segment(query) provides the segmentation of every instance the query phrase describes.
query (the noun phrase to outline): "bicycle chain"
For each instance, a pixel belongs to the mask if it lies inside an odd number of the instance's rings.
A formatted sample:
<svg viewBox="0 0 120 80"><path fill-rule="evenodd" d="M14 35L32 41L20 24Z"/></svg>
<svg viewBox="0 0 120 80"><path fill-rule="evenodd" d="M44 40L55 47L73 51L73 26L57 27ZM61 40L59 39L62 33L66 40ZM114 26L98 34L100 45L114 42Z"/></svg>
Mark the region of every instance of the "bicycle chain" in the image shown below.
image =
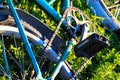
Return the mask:
<svg viewBox="0 0 120 80"><path fill-rule="evenodd" d="M71 8L67 8L64 13L58 24L57 28L53 34L50 40L47 44L45 48L44 49L43 53L40 58L38 62L38 63L42 63L40 62L45 58L42 58L46 56L45 55L49 47L51 46L54 39L57 34L58 30L59 30L63 20L64 20L67 15L67 14L71 9L72 8L74 7L69 7Z"/></svg>
<svg viewBox="0 0 120 80"><path fill-rule="evenodd" d="M59 30L63 20L65 19L68 13L68 12L73 11L78 11L78 12L83 14L88 20L90 20L88 16L83 13L82 11L75 7L69 7L71 8L67 8L64 13L59 23L58 24L57 28L53 34L50 40L47 44L45 48L44 47L44 52L46 52L51 45L54 39L57 34L58 30Z"/></svg>
<svg viewBox="0 0 120 80"><path fill-rule="evenodd" d="M82 65L75 73L71 78L70 80L74 80L75 76L76 78L77 76L84 68L85 66L86 68L86 66L93 57L94 56L90 57L86 62L85 61L83 65L82 63Z"/></svg>
<svg viewBox="0 0 120 80"><path fill-rule="evenodd" d="M91 21L87 15L85 15L82 11L75 7L70 7L66 9L60 21L59 22L57 27L50 40L47 44L45 48L44 49L43 53L40 58L42 58L37 62L39 63L44 59L43 56L44 58L48 49L52 44L53 40L54 40L56 35L57 35L58 30L59 30L63 20L65 19L68 13L68 12L73 11L77 11L81 14L82 14L89 20L90 20L90 24L91 22ZM92 58L91 56L83 65L79 68L70 80L78 75L78 73L82 71L83 69L88 63ZM67 23L66 26L68 25Z"/></svg>

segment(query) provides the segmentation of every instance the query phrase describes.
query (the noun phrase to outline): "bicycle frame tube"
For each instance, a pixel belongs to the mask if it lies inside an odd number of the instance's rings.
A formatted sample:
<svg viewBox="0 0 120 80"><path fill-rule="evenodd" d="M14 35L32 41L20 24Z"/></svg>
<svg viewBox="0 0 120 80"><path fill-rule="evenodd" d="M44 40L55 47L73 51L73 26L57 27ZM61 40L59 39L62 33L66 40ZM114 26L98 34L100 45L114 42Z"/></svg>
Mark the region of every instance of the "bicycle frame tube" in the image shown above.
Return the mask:
<svg viewBox="0 0 120 80"><path fill-rule="evenodd" d="M62 0L62 2L63 6L62 4L63 8L62 10L64 13L65 10L71 6L70 0Z"/></svg>
<svg viewBox="0 0 120 80"><path fill-rule="evenodd" d="M57 22L59 22L61 18L62 18L60 14L58 14L58 12L51 6L49 5L56 0L51 0L51 3L48 3L47 1L43 0L36 0L36 1L43 10L49 15ZM69 53L71 50L73 45L73 41L70 41L67 48L64 52L62 56L58 62L50 78L53 80L54 80L54 79L63 65L63 64L65 60L69 54ZM63 0L63 11L64 11L69 7L71 6L70 1L71 0ZM64 30L66 28L64 22L63 23L64 27L63 26Z"/></svg>
<svg viewBox="0 0 120 80"><path fill-rule="evenodd" d="M12 80L11 79L11 74L8 62L7 56L5 50L4 41L2 36L2 52L5 63L4 62L6 70L8 77L8 79Z"/></svg>
<svg viewBox="0 0 120 80"><path fill-rule="evenodd" d="M50 16L58 23L62 17L53 7L49 5L49 3L45 0L35 0L44 11ZM63 6L64 10L69 7L70 7L70 0L63 0L64 4L63 2ZM67 28L65 23L63 21L63 23L62 26L63 24L62 28L66 30ZM51 0L53 1L55 0Z"/></svg>
<svg viewBox="0 0 120 80"><path fill-rule="evenodd" d="M54 80L54 79L59 72L64 63L64 62L72 49L73 45L75 45L75 43L76 43L74 39L72 39L72 40L68 42L68 46L64 52L63 53L63 54L60 58L55 68L54 69L54 70L51 75L50 79L53 80Z"/></svg>
<svg viewBox="0 0 120 80"><path fill-rule="evenodd" d="M57 11L51 6L50 6L46 0L35 0L44 11L49 15L56 21L59 22L61 18L61 15L57 13Z"/></svg>
<svg viewBox="0 0 120 80"><path fill-rule="evenodd" d="M7 0L9 7L14 18L19 30L21 36L23 40L23 42L24 42L27 49L29 55L34 67L35 71L37 75L37 79L40 78L38 79L43 80L42 74L39 68L38 64L36 60L33 52L30 45L26 35L25 35L23 26L22 25L20 22L18 15L15 9L14 8L14 4L13 6L12 0ZM62 18L60 14L56 13L58 12L44 0L36 0L36 1L45 12L49 15L57 22L59 22L61 18ZM52 79L54 79L58 73L56 72L60 70L60 69L63 65L64 60L66 59L69 54L69 53L71 50L73 45L73 41L70 41L68 46L66 50L64 52L57 65L56 66L55 70L54 70L52 75L51 76ZM65 6L64 9L70 7L70 0L64 0L64 4L63 5ZM64 26L65 28L65 23Z"/></svg>
<svg viewBox="0 0 120 80"><path fill-rule="evenodd" d="M42 75L37 62L36 60L33 52L30 45L26 35L25 34L24 29L21 23L20 24L20 20L16 11L12 2L12 0L7 0L10 10L12 14L17 25L21 36L26 47L27 51L29 55L33 65L37 76L37 79L43 80Z"/></svg>

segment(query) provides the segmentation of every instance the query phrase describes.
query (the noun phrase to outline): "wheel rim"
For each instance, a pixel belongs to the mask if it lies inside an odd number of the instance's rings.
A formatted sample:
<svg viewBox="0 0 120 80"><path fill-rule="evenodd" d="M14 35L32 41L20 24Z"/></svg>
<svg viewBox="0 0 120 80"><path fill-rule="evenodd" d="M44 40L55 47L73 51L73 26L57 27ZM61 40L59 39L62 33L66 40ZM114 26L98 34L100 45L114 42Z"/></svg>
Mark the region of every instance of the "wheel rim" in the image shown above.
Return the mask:
<svg viewBox="0 0 120 80"><path fill-rule="evenodd" d="M18 39L14 41L16 42L19 41L17 40L21 38L18 30L16 27L7 26L3 25L0 25L0 34L5 35L3 36L8 36L12 37L11 36L16 38ZM14 74L12 73L11 76L12 79L20 79L20 78L23 79L27 77L31 78L29 77L32 77L27 75L29 74L33 71L30 69L34 69L32 67L32 65L29 61L31 60L29 59L28 63L26 64L29 64L26 70L24 70L25 73L21 75L21 74L16 72L17 71L14 71L11 70L17 70L14 68L11 69L11 66L10 68L10 70L13 72L14 72ZM28 37L28 39L29 39L32 46L36 46L45 47L46 43L45 45L44 41L32 34L26 31L27 32L25 32ZM57 63L57 62L59 58L56 52L51 48L49 48L47 52L47 55L46 56L49 60L47 60L48 63L49 61L50 60L52 62ZM65 63L63 68L62 66L62 70L61 73L62 73L64 78L66 79L71 78L69 77L73 75L72 74L69 70L69 69ZM0 72L2 75L3 77L3 74L7 79L8 77L8 75L7 75L5 70L4 69L6 68L2 69L2 68L4 64L3 63L1 64L0 62L0 69L4 71L4 72L4 75L3 73L3 72ZM17 57L17 60L14 60L12 57L12 61L16 62L14 63L16 64L10 64L12 63L8 60L8 63L10 63L9 65L12 66L10 65L18 65L16 66L21 65L18 61L19 60ZM11 57L11 54L13 53L10 53L11 51L7 49L6 49L5 50L7 54L7 57ZM42 64L44 68L44 64L42 62ZM37 56L38 53L35 55ZM7 42L5 41L4 41L5 43ZM23 44L24 43L20 44L23 45ZM17 47L19 47L18 44ZM38 55L39 57L40 55L40 54ZM18 78L18 73L19 75L19 76ZM48 76L50 75L48 74L47 74ZM14 48L13 45L12 47ZM27 57L29 56L24 56ZM49 63L52 64L54 63ZM24 64L23 67L25 66ZM46 78L46 73L45 76ZM36 51L38 52L38 50ZM41 65L40 67L42 67ZM5 47L6 48L6 45Z"/></svg>
<svg viewBox="0 0 120 80"><path fill-rule="evenodd" d="M24 44L18 39L21 39L18 31L17 28L13 27L6 26L0 25L0 30L2 31L0 31L3 36L9 36L14 38L12 38L12 39L8 37L6 38L8 38L9 42L7 44L5 37L4 37L5 41L4 40L5 44L1 44L3 43L0 44L5 46L5 51L7 54L7 55L9 66L14 65L16 66L12 66L12 69L10 66L11 72L11 78L16 79L24 79L27 77L25 76L31 73L29 73L30 69L29 66L30 66L32 70L33 67L31 65L30 59L28 58L25 59L25 57L30 57L26 55L28 54L24 54L26 53L25 49L17 50L23 47L24 48L26 48L22 45ZM34 35L28 32L26 32L27 35L30 41L31 44L32 42L32 45L37 45L37 44L43 46L43 41ZM7 76L8 78L7 72L6 74L6 70L4 70L1 68L1 70L5 71L3 72L2 72L5 77ZM3 64L0 66L2 67L5 65ZM10 46L6 46L6 43L7 45L9 44ZM14 42L15 43L10 43L10 42ZM2 36L2 41L3 39L3 38ZM5 69L7 67L3 68ZM25 52L23 52L24 50ZM26 62L27 60L27 64ZM20 68L20 72L19 70ZM38 43L39 41L39 44ZM10 45L11 44L13 45Z"/></svg>

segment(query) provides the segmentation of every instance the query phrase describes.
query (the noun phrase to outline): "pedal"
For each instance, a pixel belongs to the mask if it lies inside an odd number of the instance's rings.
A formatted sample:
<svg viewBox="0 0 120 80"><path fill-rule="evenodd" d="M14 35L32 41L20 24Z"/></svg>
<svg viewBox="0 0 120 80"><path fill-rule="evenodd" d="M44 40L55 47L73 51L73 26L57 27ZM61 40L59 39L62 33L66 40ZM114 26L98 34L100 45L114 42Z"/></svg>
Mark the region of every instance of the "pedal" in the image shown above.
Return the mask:
<svg viewBox="0 0 120 80"><path fill-rule="evenodd" d="M89 36L89 37L82 41L77 44L74 49L75 53L76 56L79 57L87 57L88 58L96 54L98 54L96 53L107 47L108 46L109 46L108 40L106 38L95 33L93 33L93 34Z"/></svg>

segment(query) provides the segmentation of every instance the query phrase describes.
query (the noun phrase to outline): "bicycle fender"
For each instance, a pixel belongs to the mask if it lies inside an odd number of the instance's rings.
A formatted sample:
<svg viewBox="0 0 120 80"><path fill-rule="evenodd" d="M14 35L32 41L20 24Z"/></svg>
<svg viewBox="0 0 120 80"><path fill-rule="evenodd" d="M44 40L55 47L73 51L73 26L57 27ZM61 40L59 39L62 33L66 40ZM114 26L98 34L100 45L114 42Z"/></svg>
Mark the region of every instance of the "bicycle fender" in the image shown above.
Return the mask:
<svg viewBox="0 0 120 80"><path fill-rule="evenodd" d="M53 34L53 32L50 28L46 27L48 26L46 25L40 21L40 20L33 16L23 10L17 8L16 10L18 14L20 19L28 23L41 33L43 37L48 38L46 39L50 39ZM54 40L53 43L54 48L53 46L53 48L57 51L63 52L63 51L66 46L65 41L57 35ZM0 13L3 14L12 16L12 15L9 9L2 9L4 10L0 10Z"/></svg>

